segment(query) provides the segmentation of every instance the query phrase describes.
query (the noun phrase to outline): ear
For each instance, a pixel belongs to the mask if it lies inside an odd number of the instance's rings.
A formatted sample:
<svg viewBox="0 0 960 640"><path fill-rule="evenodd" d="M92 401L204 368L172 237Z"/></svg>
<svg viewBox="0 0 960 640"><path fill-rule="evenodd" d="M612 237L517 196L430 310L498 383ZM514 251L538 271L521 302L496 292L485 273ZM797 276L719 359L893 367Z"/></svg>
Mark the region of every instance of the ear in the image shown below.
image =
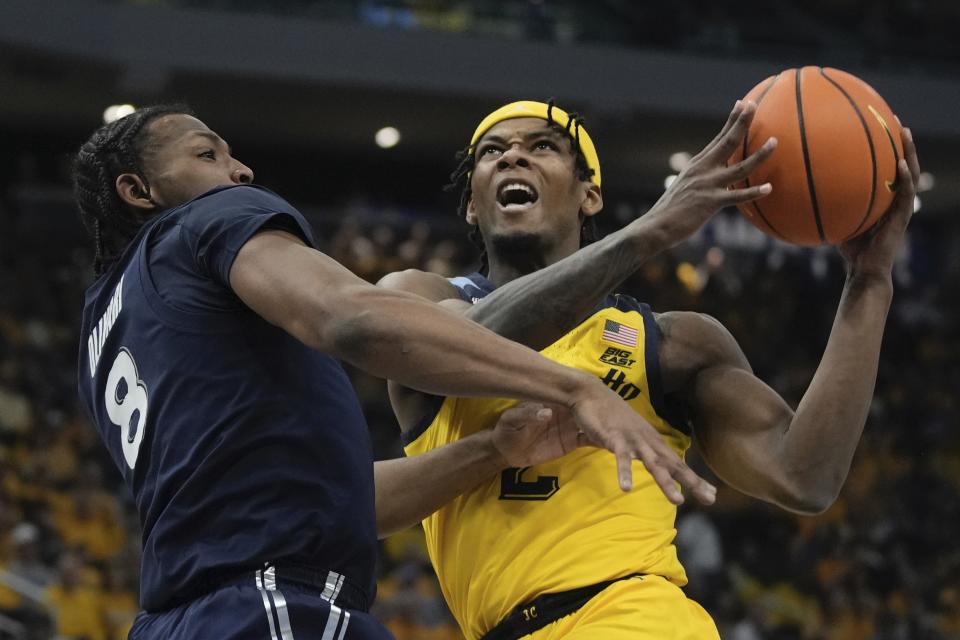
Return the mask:
<svg viewBox="0 0 960 640"><path fill-rule="evenodd" d="M477 216L473 198L471 198L468 203L465 215L466 222L471 225L477 225Z"/></svg>
<svg viewBox="0 0 960 640"><path fill-rule="evenodd" d="M118 176L115 182L115 189L122 202L131 207L142 212L152 211L157 208L157 204L153 201L148 187L140 176L132 173L125 173Z"/></svg>
<svg viewBox="0 0 960 640"><path fill-rule="evenodd" d="M603 200L601 188L593 182L584 182L585 188L583 199L581 201L580 210L583 215L587 217L593 216L601 211L603 207Z"/></svg>

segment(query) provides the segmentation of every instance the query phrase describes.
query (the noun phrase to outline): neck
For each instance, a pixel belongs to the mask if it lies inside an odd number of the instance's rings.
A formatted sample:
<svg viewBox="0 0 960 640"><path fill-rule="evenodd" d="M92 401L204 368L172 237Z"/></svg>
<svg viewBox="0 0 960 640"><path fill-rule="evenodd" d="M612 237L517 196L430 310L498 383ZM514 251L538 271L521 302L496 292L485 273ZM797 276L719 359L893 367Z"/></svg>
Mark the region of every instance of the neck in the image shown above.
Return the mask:
<svg viewBox="0 0 960 640"><path fill-rule="evenodd" d="M492 238L488 246L489 268L487 278L496 288L516 279L547 267L574 253L579 247L579 237L561 246L549 246L539 235L526 234Z"/></svg>

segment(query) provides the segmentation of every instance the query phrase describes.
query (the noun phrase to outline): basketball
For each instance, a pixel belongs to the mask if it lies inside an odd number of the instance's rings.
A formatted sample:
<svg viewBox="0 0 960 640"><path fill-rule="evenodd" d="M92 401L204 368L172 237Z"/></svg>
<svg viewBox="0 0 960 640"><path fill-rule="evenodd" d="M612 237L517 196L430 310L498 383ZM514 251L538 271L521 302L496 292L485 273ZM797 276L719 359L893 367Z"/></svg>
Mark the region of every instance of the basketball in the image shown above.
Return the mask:
<svg viewBox="0 0 960 640"><path fill-rule="evenodd" d="M771 155L740 187L770 182L774 188L771 194L759 200L739 205L741 211L752 224L776 238L799 245L838 244L867 231L890 206L897 187L897 164L903 156L900 125L888 105L876 91L861 79L838 69L809 66L798 69L788 69L759 83L743 99L757 102L757 110L741 149L728 160L728 164L736 163L753 153L771 136L778 138L778 146Z"/></svg>

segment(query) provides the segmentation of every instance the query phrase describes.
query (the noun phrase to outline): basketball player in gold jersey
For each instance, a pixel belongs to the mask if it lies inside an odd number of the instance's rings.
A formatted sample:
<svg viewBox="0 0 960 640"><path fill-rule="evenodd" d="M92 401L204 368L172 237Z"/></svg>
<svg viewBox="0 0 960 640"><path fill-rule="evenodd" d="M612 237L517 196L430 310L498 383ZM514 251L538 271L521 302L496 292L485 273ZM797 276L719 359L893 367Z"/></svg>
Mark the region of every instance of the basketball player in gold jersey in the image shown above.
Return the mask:
<svg viewBox="0 0 960 640"><path fill-rule="evenodd" d="M458 173L465 181L462 209L485 246L483 272L452 280L412 270L389 275L379 284L427 297L556 360L596 375L644 417L680 456L693 440L715 474L740 491L798 513L818 513L834 502L847 473L867 415L875 381L882 333L892 294L891 268L912 213L919 166L909 130L904 128L905 159L898 166L900 187L890 210L872 231L839 247L847 265L847 278L827 347L809 387L796 411L755 375L731 334L713 318L692 312L652 313L646 305L609 293L648 258L686 239L722 207L764 196L771 186L731 189L775 150L775 139L740 164L727 168L726 161L743 140L757 106L738 102L723 130L690 164L648 213L619 231L582 248L591 218L602 209L599 159L582 122L550 104L519 101L491 113L477 128ZM718 638L710 617L678 588L687 581L672 544L676 508L637 462L633 491L621 492L612 478L613 456L601 449L579 448L552 462L508 470L460 496L423 521L429 549L445 598L468 639L664 640ZM390 395L404 433L407 455L418 455L493 425L511 401L427 396L390 383Z"/></svg>

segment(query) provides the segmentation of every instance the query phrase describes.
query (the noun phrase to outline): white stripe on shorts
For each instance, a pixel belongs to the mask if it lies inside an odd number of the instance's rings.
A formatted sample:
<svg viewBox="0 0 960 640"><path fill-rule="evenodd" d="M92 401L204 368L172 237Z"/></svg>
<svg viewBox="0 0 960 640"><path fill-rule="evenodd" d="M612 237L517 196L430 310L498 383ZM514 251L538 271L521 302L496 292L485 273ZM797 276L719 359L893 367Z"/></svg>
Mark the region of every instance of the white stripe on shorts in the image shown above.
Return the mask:
<svg viewBox="0 0 960 640"><path fill-rule="evenodd" d="M282 640L294 640L287 604L284 595L279 591L272 591L270 594L273 599L279 622L279 629Z"/></svg>
<svg viewBox="0 0 960 640"><path fill-rule="evenodd" d="M343 624L341 628L340 634L338 636L337 640L343 640L348 626L351 615L349 611L344 611L344 619Z"/></svg>
<svg viewBox="0 0 960 640"><path fill-rule="evenodd" d="M330 601L332 605L335 603L339 595L342 586L344 582L344 575L339 575L336 586Z"/></svg>
<svg viewBox="0 0 960 640"><path fill-rule="evenodd" d="M267 593L263 589L263 585L261 572L259 569L256 573L256 585L261 594L269 625L271 640L278 640L274 623L270 602Z"/></svg>
<svg viewBox="0 0 960 640"><path fill-rule="evenodd" d="M335 605L331 604L330 607L330 611L321 640L334 640L339 622L341 617L342 610Z"/></svg>
<svg viewBox="0 0 960 640"><path fill-rule="evenodd" d="M274 566L269 565L265 571L257 570L256 575L257 586L261 591L268 617L271 633L271 640L290 640L294 640L287 604L284 596L276 587L276 572ZM276 611L280 635L278 639L273 618L273 611Z"/></svg>
<svg viewBox="0 0 960 640"><path fill-rule="evenodd" d="M339 590L339 586L342 582L343 576L337 573L338 572L329 571L325 581L325 587L320 596L327 601L333 603Z"/></svg>

